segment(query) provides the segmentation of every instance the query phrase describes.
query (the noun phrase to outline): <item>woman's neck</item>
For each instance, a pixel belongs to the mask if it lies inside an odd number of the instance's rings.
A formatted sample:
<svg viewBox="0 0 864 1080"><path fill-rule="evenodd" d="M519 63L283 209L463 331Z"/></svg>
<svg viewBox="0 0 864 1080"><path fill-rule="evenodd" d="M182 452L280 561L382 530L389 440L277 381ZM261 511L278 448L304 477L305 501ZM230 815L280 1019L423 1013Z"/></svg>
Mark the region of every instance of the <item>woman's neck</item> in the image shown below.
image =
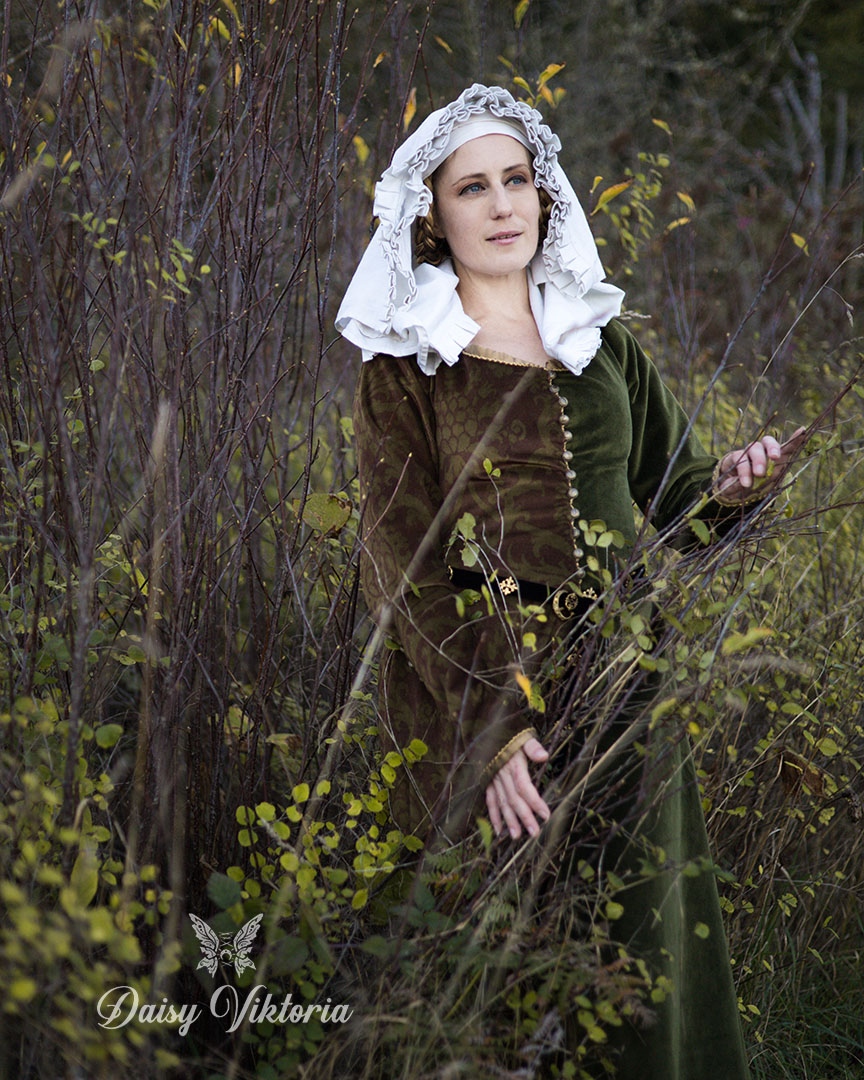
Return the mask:
<svg viewBox="0 0 864 1080"><path fill-rule="evenodd" d="M472 343L480 347L502 353L536 366L545 366L548 360L530 305L527 277L525 273L515 276L478 280L462 275L457 289L465 313L481 327Z"/></svg>
<svg viewBox="0 0 864 1080"><path fill-rule="evenodd" d="M509 320L533 319L529 299L527 273L503 277L476 279L470 275L460 274L457 290L464 312L482 327L490 323L494 325L503 317Z"/></svg>

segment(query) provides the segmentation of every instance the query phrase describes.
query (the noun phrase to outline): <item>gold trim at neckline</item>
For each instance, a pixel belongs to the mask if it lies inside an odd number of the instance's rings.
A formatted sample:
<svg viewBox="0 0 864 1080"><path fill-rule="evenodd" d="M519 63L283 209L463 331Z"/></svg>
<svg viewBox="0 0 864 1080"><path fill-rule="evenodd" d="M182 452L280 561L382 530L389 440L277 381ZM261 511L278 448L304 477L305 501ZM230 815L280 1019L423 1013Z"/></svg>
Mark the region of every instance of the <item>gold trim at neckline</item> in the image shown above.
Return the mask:
<svg viewBox="0 0 864 1080"><path fill-rule="evenodd" d="M504 353L493 350L481 349L476 346L462 350L462 356L488 361L529 368L535 368L540 371L550 371L563 370L563 365L552 358L548 359L546 364L542 366L522 360Z"/></svg>

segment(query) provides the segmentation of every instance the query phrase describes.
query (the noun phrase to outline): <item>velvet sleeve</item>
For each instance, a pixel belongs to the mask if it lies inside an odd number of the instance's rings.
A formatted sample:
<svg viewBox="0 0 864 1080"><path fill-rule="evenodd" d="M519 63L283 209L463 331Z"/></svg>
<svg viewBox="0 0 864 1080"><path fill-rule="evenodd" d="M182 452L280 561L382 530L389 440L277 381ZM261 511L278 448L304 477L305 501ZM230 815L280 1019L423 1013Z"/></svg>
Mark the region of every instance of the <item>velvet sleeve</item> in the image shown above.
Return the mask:
<svg viewBox="0 0 864 1080"><path fill-rule="evenodd" d="M690 425L689 417L661 378L657 369L633 336L619 323L610 329L616 351L624 365L631 405L632 437L628 466L628 479L633 500L643 513L648 513L655 527L662 530L676 523L710 491L717 458L705 451ZM708 524L722 529L737 513L709 498L697 515Z"/></svg>

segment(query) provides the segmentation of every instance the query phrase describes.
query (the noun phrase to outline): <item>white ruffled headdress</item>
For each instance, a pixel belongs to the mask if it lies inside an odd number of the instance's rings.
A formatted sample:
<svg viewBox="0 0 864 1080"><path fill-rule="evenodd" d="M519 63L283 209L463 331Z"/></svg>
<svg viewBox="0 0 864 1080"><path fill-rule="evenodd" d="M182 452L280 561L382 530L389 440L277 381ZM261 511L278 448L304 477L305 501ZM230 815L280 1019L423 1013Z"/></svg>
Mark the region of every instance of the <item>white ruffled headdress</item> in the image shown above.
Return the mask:
<svg viewBox="0 0 864 1080"><path fill-rule="evenodd" d="M600 329L620 312L624 292L603 280L604 272L585 214L556 157L561 145L539 113L501 88L475 84L449 105L432 113L397 150L390 165L375 188L374 212L380 223L345 294L336 321L337 330L363 351L364 362L379 353L401 356L415 354L423 372L432 375L442 360L452 366L481 328L465 314L456 290L458 279L449 259L437 267L424 263L413 265L412 225L417 217L427 215L433 195L423 181L461 144L490 130L506 129L532 152L536 183L548 192L553 202L545 241L527 270L531 308L547 353L576 374L584 369L600 347ZM495 121L491 127L476 126L481 118Z"/></svg>

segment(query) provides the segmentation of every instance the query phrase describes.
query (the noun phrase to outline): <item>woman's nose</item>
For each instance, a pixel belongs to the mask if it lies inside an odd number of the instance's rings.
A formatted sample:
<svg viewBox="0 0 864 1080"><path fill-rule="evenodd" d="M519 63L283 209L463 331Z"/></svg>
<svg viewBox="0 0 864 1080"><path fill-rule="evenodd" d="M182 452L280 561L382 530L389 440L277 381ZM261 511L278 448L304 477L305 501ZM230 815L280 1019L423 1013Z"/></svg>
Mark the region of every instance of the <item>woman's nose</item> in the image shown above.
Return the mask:
<svg viewBox="0 0 864 1080"><path fill-rule="evenodd" d="M500 185L493 188L493 197L492 208L493 216L500 217L510 216L513 211L512 205L509 193L504 185Z"/></svg>

